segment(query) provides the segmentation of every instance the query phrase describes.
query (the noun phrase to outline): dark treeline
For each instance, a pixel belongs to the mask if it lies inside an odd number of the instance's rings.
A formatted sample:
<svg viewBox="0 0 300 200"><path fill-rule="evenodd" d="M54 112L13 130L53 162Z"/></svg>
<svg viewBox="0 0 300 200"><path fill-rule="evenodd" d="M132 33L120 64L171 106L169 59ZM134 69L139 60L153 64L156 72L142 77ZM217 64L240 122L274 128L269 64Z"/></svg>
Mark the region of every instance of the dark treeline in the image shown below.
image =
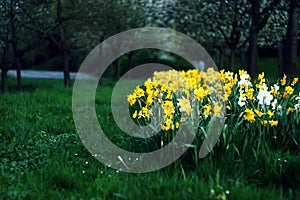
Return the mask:
<svg viewBox="0 0 300 200"><path fill-rule="evenodd" d="M91 49L107 38L122 31L140 27L151 26L172 28L188 35L205 47L215 60L218 66L224 66L229 70L234 70L234 64L237 57L241 61L241 65L245 66L250 75L256 74L258 59L263 49L269 49L272 55L278 57L278 70L282 76L284 73L295 77L297 53L299 41L300 0L224 0L220 1L202 0L124 0L103 1L95 0L79 1L65 0L47 0L43 1L23 0L1 0L0 5L0 64L2 72L1 91L7 92L7 71L13 69L17 71L17 81L18 91L22 89L21 69L33 68L53 70L60 70L64 72L64 85L70 87L71 83L69 73L78 69L82 61ZM113 63L111 69L113 76L119 77L124 69L128 70L142 56L135 52L130 52Z"/></svg>

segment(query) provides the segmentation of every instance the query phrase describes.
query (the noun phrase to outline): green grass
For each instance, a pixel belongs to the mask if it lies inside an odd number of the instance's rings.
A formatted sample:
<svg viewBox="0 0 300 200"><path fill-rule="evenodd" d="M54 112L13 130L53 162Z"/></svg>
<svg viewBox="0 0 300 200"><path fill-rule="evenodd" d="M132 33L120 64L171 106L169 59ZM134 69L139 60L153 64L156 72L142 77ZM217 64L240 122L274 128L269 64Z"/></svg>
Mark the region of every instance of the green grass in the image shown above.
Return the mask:
<svg viewBox="0 0 300 200"><path fill-rule="evenodd" d="M240 161L225 157L217 159L218 155L217 151L206 158L197 166L191 167L179 162L159 171L143 174L130 174L113 170L94 159L84 147L76 132L72 116L72 89L64 88L61 80L23 79L24 91L20 94L15 91L14 86L15 79L9 79L9 87L11 92L0 97L0 199L143 199L220 199L225 196L229 199L300 199L299 190L294 188L299 185L292 183L288 178L296 178L299 161L296 158L300 156L281 152L273 152L268 159L264 157L256 162L246 155ZM118 129L114 123L109 108L113 82L105 82L97 91L96 100L97 104L96 108L100 123L108 136L118 143L125 143L129 141L118 135ZM279 158L288 160L288 164L278 161ZM291 174L286 173L288 168ZM229 194L225 194L228 189Z"/></svg>

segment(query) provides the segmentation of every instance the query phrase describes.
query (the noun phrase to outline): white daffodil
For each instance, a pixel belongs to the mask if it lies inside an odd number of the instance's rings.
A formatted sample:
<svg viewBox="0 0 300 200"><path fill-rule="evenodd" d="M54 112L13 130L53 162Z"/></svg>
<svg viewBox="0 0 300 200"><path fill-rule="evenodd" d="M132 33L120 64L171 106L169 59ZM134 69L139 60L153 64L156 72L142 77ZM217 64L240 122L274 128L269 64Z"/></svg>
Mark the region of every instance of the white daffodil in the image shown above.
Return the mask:
<svg viewBox="0 0 300 200"><path fill-rule="evenodd" d="M250 86L252 85L250 81L246 79L241 79L238 83L239 86L244 85L249 85L247 86L251 85Z"/></svg>
<svg viewBox="0 0 300 200"><path fill-rule="evenodd" d="M268 86L264 83L258 88L261 90L267 91L268 90Z"/></svg>
<svg viewBox="0 0 300 200"><path fill-rule="evenodd" d="M239 88L240 86L240 91L242 88L246 88L253 85L252 84L249 80L250 79L250 75L248 74L242 74L240 77L240 81L238 83Z"/></svg>
<svg viewBox="0 0 300 200"><path fill-rule="evenodd" d="M272 91L273 89L277 92L279 90L279 86L277 84L273 84L275 85L271 86Z"/></svg>
<svg viewBox="0 0 300 200"><path fill-rule="evenodd" d="M278 113L281 117L282 113L282 107L283 106L279 105L278 104L277 108Z"/></svg>
<svg viewBox="0 0 300 200"><path fill-rule="evenodd" d="M300 111L300 104L298 103L296 104L295 104L294 108L298 111Z"/></svg>
<svg viewBox="0 0 300 200"><path fill-rule="evenodd" d="M282 106L280 105L278 105L277 110L282 111Z"/></svg>
<svg viewBox="0 0 300 200"><path fill-rule="evenodd" d="M241 97L239 97L238 105L241 107L243 107L246 103L246 97L239 96Z"/></svg>
<svg viewBox="0 0 300 200"><path fill-rule="evenodd" d="M277 103L277 99L274 99L272 103L271 102L272 107L272 110L275 110L277 106L278 102Z"/></svg>
<svg viewBox="0 0 300 200"><path fill-rule="evenodd" d="M241 80L249 80L250 79L250 75L248 74L242 74L240 77Z"/></svg>
<svg viewBox="0 0 300 200"><path fill-rule="evenodd" d="M299 93L295 99L297 102L298 100L298 104L300 104L300 91Z"/></svg>
<svg viewBox="0 0 300 200"><path fill-rule="evenodd" d="M257 96L258 101L259 99L259 104L264 105L264 104L266 105L270 105L270 103L273 99L273 97L270 91L264 90L260 90Z"/></svg>
<svg viewBox="0 0 300 200"><path fill-rule="evenodd" d="M298 101L296 105L295 103L295 106L294 106L296 110L300 111L300 91L299 94L296 96L295 100Z"/></svg>

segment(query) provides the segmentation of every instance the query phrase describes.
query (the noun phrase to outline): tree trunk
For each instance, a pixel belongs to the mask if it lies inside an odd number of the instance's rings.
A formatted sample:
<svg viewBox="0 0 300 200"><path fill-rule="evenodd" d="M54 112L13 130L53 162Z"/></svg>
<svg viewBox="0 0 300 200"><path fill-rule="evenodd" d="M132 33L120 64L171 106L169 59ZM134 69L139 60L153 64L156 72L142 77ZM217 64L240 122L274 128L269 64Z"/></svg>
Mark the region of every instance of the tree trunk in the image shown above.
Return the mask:
<svg viewBox="0 0 300 200"><path fill-rule="evenodd" d="M22 88L21 75L21 55L18 43L18 35L17 30L18 32L15 22L16 24L16 14L14 9L15 7L15 2L11 1L10 10L10 23L11 27L12 43L13 48L14 56L16 60L17 81L17 88L20 93Z"/></svg>
<svg viewBox="0 0 300 200"><path fill-rule="evenodd" d="M7 41L3 49L3 53L1 63L1 71L2 69L1 78L1 91L3 94L7 92L8 87L7 82L7 56L9 48L9 44Z"/></svg>
<svg viewBox="0 0 300 200"><path fill-rule="evenodd" d="M248 73L252 76L254 76L254 74L257 68L258 50L257 43L258 37L257 33L252 32L251 34L250 32L249 47L248 64L247 69Z"/></svg>
<svg viewBox="0 0 300 200"><path fill-rule="evenodd" d="M235 55L236 50L233 46L230 50L230 55L229 66L231 71L234 71L234 67Z"/></svg>
<svg viewBox="0 0 300 200"><path fill-rule="evenodd" d="M260 20L260 2L258 1L253 1L252 4L252 18L250 30L249 39L249 44L247 68L248 73L252 76L253 76L257 68L258 50L258 44L257 46L259 28Z"/></svg>
<svg viewBox="0 0 300 200"><path fill-rule="evenodd" d="M132 60L134 53L135 52L131 51L127 54L128 59L127 62L127 72L125 73L129 73L127 75L128 78L132 78L132 74L130 70L132 69Z"/></svg>
<svg viewBox="0 0 300 200"><path fill-rule="evenodd" d="M218 63L218 67L221 67L223 63L224 57L224 51L222 47L220 48L219 49L219 56Z"/></svg>
<svg viewBox="0 0 300 200"><path fill-rule="evenodd" d="M59 25L60 37L60 42L59 47L61 54L62 63L63 67L64 79L64 84L66 87L70 87L71 85L70 74L69 65L68 54L66 44L65 36L65 32L62 26L62 18L61 14L62 10L61 0L57 0L57 20Z"/></svg>
<svg viewBox="0 0 300 200"><path fill-rule="evenodd" d="M278 65L279 71L281 76L283 73L284 61L283 54L284 56L283 50L283 46L284 42L282 41L278 41L277 44L277 51Z"/></svg>
<svg viewBox="0 0 300 200"><path fill-rule="evenodd" d="M131 51L127 54L128 58L127 65L127 70L129 71L132 67L132 59L134 54L133 51Z"/></svg>
<svg viewBox="0 0 300 200"><path fill-rule="evenodd" d="M71 87L70 72L69 66L68 53L66 47L66 43L64 35L64 31L61 25L59 25L60 33L60 39L61 43L59 49L60 47L61 57L61 61L63 66L64 80L64 85L67 87Z"/></svg>
<svg viewBox="0 0 300 200"><path fill-rule="evenodd" d="M297 39L299 31L300 1L300 0L290 0L289 12L288 27L287 25L286 39L284 47L284 66L282 72L283 73L291 77L295 76L296 74L296 65L297 55L298 41Z"/></svg>
<svg viewBox="0 0 300 200"><path fill-rule="evenodd" d="M17 55L16 60L16 64L17 80L17 86L18 92L21 92L22 88L21 72L21 60L20 55Z"/></svg>
<svg viewBox="0 0 300 200"><path fill-rule="evenodd" d="M61 51L62 59L63 66L64 78L64 84L66 87L70 87L71 85L70 77L69 64L68 56L67 51L64 47Z"/></svg>
<svg viewBox="0 0 300 200"><path fill-rule="evenodd" d="M120 65L118 57L113 63L113 65L115 69L115 77L118 78L120 77Z"/></svg>
<svg viewBox="0 0 300 200"><path fill-rule="evenodd" d="M241 59L240 64L243 69L245 67L247 63L246 58L246 52L242 51L241 52Z"/></svg>
<svg viewBox="0 0 300 200"><path fill-rule="evenodd" d="M3 94L7 92L7 87L8 89L7 82L7 71L5 67L2 67L1 78L1 91Z"/></svg>

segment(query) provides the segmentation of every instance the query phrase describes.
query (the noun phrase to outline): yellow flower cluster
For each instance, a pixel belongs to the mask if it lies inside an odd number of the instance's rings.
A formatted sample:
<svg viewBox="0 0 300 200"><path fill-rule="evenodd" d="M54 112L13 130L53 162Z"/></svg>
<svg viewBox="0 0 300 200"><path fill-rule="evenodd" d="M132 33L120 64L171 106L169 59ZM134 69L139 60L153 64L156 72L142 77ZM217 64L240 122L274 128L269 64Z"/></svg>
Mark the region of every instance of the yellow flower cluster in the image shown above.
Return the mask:
<svg viewBox="0 0 300 200"><path fill-rule="evenodd" d="M221 101L226 101L230 93L231 89L236 81L232 80L231 74L228 72L224 73L220 73L210 68L206 72L200 71L196 69L187 71L178 71L174 70L159 72L155 72L153 77L146 80L143 86L138 86L132 94L128 95L127 101L132 107L137 101L141 109L134 112L132 116L134 118L151 118L151 109L154 103L159 103L164 112L163 113L164 122L160 125L162 130L173 130L179 128L180 123L184 122L186 117L196 116L200 117L202 111L204 119L212 115L221 115L223 107ZM224 82L221 81L222 78Z"/></svg>
<svg viewBox="0 0 300 200"><path fill-rule="evenodd" d="M152 115L152 106L157 102L163 110L163 122L161 122L161 129L165 131L179 129L180 123L184 122L186 117L202 119L206 119L210 116L225 116L224 109L228 110L232 114L243 115L245 120L251 123L259 120L262 125L278 126L278 116L285 114L289 114L295 110L291 107L287 107L285 102L289 100L294 92L294 88L299 78L294 78L289 84L285 75L280 81L270 87L267 85L264 73L259 74L256 81L252 81L250 76L246 71L242 70L235 74L235 73L222 70L218 72L210 68L206 71L200 71L196 69L185 71L170 70L170 71L155 72L153 77L146 80L143 86L137 86L132 94L128 95L128 103L132 106L138 103L140 109L135 111L131 117L140 119L142 118L151 119Z"/></svg>

